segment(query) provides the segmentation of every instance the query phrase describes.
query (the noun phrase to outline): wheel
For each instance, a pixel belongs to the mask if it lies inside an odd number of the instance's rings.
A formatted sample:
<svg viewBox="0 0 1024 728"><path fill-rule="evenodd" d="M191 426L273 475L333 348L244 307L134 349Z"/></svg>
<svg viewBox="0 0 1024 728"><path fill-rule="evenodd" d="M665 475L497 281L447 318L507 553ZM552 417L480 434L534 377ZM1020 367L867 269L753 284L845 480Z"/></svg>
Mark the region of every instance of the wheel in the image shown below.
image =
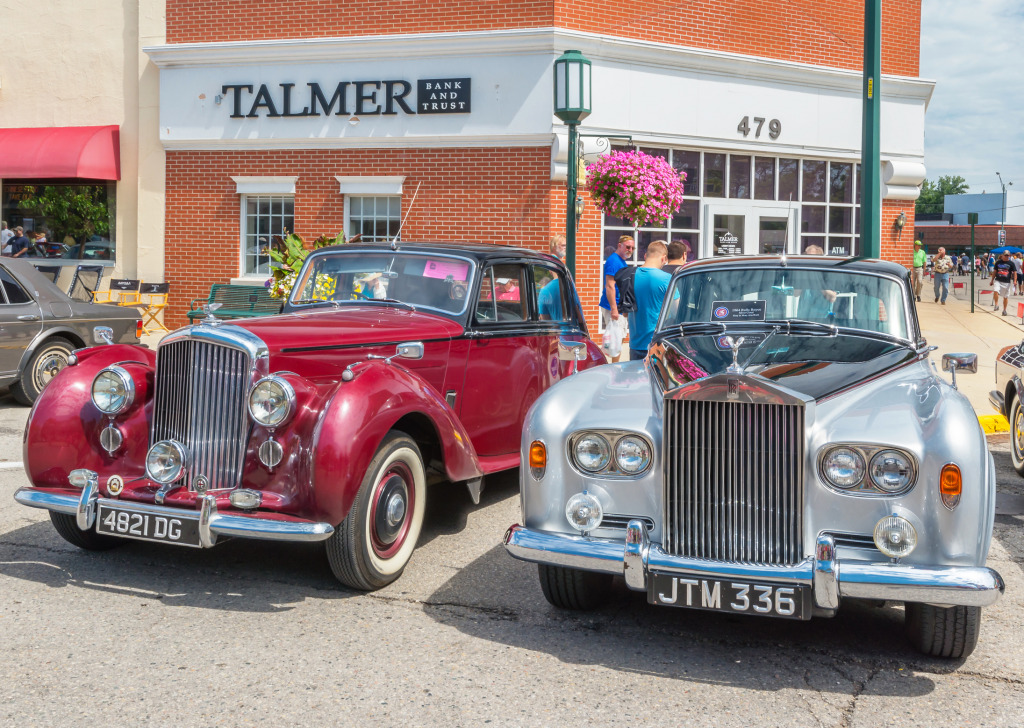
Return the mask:
<svg viewBox="0 0 1024 728"><path fill-rule="evenodd" d="M382 442L370 464L348 515L328 541L326 547L329 563L336 578L350 588L367 591L381 588L398 579L413 553L421 531L426 502L425 471L419 448L413 440L403 433L393 430Z"/></svg>
<svg viewBox="0 0 1024 728"><path fill-rule="evenodd" d="M122 544L122 540L115 537L99 534L92 530L83 531L78 527L75 516L50 511L51 522L59 535L74 546L91 551L99 551L112 549Z"/></svg>
<svg viewBox="0 0 1024 728"><path fill-rule="evenodd" d="M945 608L928 604L905 603L905 628L908 639L919 650L925 654L936 657L953 658L961 658L969 656L975 649L979 637L982 608L959 606Z"/></svg>
<svg viewBox="0 0 1024 728"><path fill-rule="evenodd" d="M39 395L44 387L66 366L74 347L70 341L61 337L53 337L41 343L30 358L18 382L12 385L10 389L16 400L25 405L31 405Z"/></svg>
<svg viewBox="0 0 1024 728"><path fill-rule="evenodd" d="M612 579L610 575L554 566L538 564L538 575L543 593L549 603L561 609L584 611L595 609L605 602L608 596Z"/></svg>
<svg viewBox="0 0 1024 728"><path fill-rule="evenodd" d="M1014 468L1018 474L1024 476L1024 408L1019 397L1015 394L1012 398L1009 416L1011 440L1011 460Z"/></svg>

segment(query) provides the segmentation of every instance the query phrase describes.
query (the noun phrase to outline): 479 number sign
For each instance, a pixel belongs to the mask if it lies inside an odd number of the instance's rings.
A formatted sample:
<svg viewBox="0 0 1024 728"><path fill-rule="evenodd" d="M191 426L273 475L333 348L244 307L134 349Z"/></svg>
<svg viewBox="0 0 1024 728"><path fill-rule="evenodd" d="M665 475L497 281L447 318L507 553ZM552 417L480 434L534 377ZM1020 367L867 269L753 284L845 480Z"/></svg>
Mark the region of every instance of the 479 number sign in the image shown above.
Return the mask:
<svg viewBox="0 0 1024 728"><path fill-rule="evenodd" d="M761 136L763 126L767 120L765 117L753 117L751 125L751 117L745 115L737 126L737 131L746 137L753 131L755 139ZM773 141L780 136L782 128L781 122L777 119L771 119L768 123L768 135Z"/></svg>

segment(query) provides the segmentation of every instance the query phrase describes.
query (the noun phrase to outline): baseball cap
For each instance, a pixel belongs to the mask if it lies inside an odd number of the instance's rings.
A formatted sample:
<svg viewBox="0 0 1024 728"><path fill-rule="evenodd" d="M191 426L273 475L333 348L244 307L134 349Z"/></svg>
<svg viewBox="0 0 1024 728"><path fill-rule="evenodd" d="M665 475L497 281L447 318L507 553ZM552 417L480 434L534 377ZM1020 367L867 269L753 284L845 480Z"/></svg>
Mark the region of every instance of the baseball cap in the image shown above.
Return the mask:
<svg viewBox="0 0 1024 728"><path fill-rule="evenodd" d="M922 241L918 240L914 240L914 245L923 245Z"/></svg>

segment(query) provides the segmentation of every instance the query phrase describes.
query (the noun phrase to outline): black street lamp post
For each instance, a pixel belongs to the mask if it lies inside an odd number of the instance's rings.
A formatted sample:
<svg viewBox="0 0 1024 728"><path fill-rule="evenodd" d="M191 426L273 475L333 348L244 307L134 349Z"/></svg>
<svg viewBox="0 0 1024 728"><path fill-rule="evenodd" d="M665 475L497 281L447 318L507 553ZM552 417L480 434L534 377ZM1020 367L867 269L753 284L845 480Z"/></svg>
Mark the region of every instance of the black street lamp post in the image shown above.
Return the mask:
<svg viewBox="0 0 1024 728"><path fill-rule="evenodd" d="M1005 228L1006 206L1006 189L1008 185L1012 186L1013 182L1004 183L999 172L996 173L1001 185L1002 195L1002 201L1001 220L999 245L1005 245Z"/></svg>
<svg viewBox="0 0 1024 728"><path fill-rule="evenodd" d="M576 236L577 221L582 212L582 198L578 197L578 124L591 113L591 63L579 50L567 50L554 62L554 114L568 126L567 214L566 221L566 263L570 273L575 280Z"/></svg>

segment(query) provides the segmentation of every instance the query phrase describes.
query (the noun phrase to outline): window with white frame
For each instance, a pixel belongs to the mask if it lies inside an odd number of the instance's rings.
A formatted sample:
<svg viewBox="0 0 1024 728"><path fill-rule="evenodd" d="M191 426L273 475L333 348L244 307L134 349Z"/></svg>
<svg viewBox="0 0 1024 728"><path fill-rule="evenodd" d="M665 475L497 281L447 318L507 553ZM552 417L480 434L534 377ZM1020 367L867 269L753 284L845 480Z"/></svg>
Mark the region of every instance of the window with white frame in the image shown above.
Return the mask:
<svg viewBox="0 0 1024 728"><path fill-rule="evenodd" d="M294 208L296 177L232 177L236 184L236 192L240 195L241 205L240 243L241 249L240 272L243 277L270 276L270 251L290 232L294 231Z"/></svg>
<svg viewBox="0 0 1024 728"><path fill-rule="evenodd" d="M398 238L401 226L401 207L404 176L337 176L340 193L345 196L345 218L344 229L347 239L360 234L362 242L382 242Z"/></svg>
<svg viewBox="0 0 1024 728"><path fill-rule="evenodd" d="M361 196L351 195L347 197L348 211L347 238L361 235L361 242L383 242L395 238L399 233L401 222L401 196Z"/></svg>
<svg viewBox="0 0 1024 728"><path fill-rule="evenodd" d="M294 230L294 197L282 195L244 195L243 200L244 219L243 238L243 275L270 275L270 250L283 239L286 234Z"/></svg>

